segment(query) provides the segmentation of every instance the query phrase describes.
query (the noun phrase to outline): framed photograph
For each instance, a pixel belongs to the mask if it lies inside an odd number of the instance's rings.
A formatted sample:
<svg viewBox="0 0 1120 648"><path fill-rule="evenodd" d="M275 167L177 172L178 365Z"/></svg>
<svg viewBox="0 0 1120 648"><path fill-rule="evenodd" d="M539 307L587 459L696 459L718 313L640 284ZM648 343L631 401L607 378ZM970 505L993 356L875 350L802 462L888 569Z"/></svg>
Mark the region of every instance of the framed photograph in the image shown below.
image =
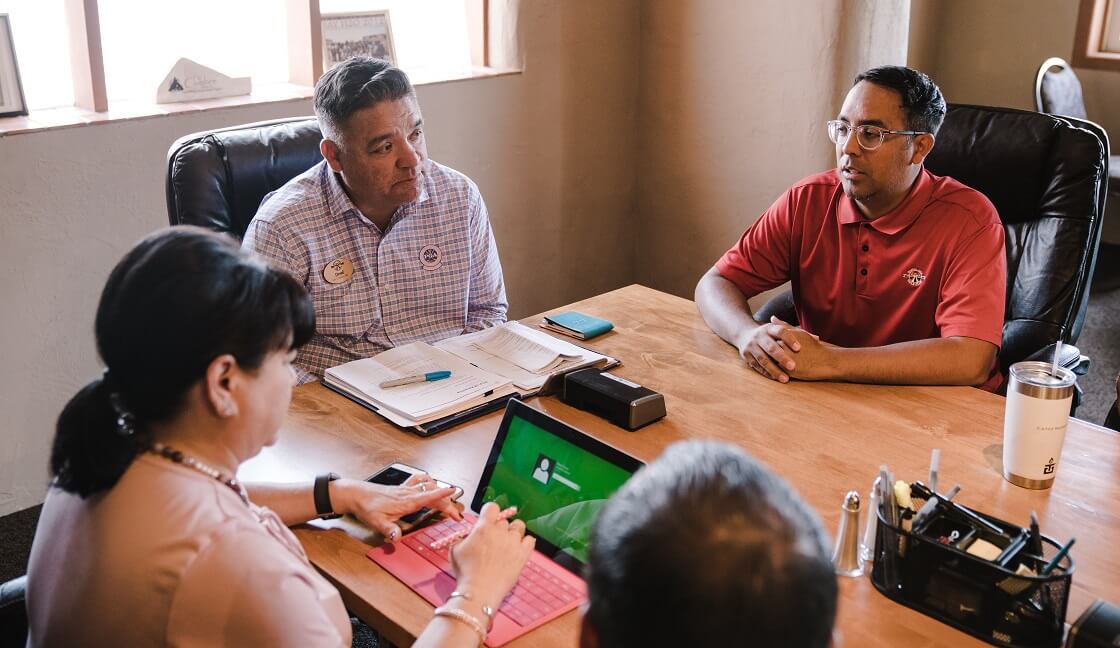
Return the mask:
<svg viewBox="0 0 1120 648"><path fill-rule="evenodd" d="M0 14L0 117L23 115L28 113L21 83L8 14Z"/></svg>
<svg viewBox="0 0 1120 648"><path fill-rule="evenodd" d="M325 14L321 16L323 47L323 71L329 70L339 63L354 56L368 56L383 59L396 66L396 58L388 10L370 12L337 14Z"/></svg>

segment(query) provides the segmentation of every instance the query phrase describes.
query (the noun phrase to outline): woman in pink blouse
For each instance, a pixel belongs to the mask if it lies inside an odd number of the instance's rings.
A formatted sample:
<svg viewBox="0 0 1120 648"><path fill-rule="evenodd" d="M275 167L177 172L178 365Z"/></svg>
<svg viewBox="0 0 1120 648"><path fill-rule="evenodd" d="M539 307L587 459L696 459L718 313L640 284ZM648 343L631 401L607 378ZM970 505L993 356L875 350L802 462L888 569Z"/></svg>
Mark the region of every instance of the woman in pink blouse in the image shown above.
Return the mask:
<svg viewBox="0 0 1120 648"><path fill-rule="evenodd" d="M311 485L263 485L244 487L234 478L239 465L275 441L290 401L294 354L314 331L314 310L304 290L294 279L242 254L232 240L200 229L179 227L160 231L137 244L112 271L100 300L95 327L98 350L107 367L104 375L80 390L59 417L51 458L52 484L43 508L28 569L29 646L129 645L134 646L191 645L350 646L352 629L338 592L314 570L288 526L317 516ZM486 623L483 606L496 609L517 578L533 546L521 522L506 523L489 504L473 531L453 552L460 592L427 626L415 646L475 646ZM329 481L327 494L332 511L353 514L395 542L401 534L394 520L425 505L459 517L451 498L455 489L438 489L430 478L421 474L397 488L344 479Z"/></svg>

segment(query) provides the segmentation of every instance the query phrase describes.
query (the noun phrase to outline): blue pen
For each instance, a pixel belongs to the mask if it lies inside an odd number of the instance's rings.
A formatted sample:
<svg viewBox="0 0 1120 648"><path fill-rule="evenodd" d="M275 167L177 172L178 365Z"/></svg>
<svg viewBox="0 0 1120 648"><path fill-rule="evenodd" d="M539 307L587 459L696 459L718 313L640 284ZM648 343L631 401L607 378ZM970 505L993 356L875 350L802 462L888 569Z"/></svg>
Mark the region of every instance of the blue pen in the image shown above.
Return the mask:
<svg viewBox="0 0 1120 648"><path fill-rule="evenodd" d="M1055 555L1042 569L1039 573L1039 576L1045 576L1049 574L1068 553L1076 540L1075 538L1071 538L1069 542L1058 551Z"/></svg>
<svg viewBox="0 0 1120 648"><path fill-rule="evenodd" d="M419 382L434 381L444 379L451 376L451 371L444 370L425 373L382 382L379 386L381 388L388 388L406 385Z"/></svg>

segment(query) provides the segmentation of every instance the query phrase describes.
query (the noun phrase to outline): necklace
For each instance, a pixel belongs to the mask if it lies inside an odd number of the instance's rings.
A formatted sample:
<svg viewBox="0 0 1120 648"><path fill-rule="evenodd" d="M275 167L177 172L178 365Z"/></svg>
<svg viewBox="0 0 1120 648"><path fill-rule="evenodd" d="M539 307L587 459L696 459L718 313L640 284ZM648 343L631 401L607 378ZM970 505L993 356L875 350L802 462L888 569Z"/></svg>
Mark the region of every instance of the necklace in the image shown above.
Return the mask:
<svg viewBox="0 0 1120 648"><path fill-rule="evenodd" d="M183 465L222 483L231 489L248 505L249 501L247 494L241 483L234 478L227 477L220 471L192 457L156 441L148 451L167 460Z"/></svg>

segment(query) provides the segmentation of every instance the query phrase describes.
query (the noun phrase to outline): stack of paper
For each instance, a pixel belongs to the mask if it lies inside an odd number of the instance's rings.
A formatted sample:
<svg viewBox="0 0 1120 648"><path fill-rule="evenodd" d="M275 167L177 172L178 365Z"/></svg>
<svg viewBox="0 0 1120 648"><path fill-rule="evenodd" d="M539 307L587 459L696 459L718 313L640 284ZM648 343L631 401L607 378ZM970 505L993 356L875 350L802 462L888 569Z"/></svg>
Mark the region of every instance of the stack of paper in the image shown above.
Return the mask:
<svg viewBox="0 0 1120 648"><path fill-rule="evenodd" d="M440 341L434 345L416 342L385 351L372 358L357 360L325 370L323 383L375 411L396 424L426 432L425 424L434 422L432 429L454 423L439 419L480 412L511 395L530 396L542 390L549 379L573 370L590 366L613 366L617 360L559 339L516 322L509 322L489 329ZM382 382L436 371L451 371L450 378L386 388L379 387Z"/></svg>
<svg viewBox="0 0 1120 648"><path fill-rule="evenodd" d="M581 347L513 321L478 332L441 340L435 346L462 358L476 366L512 381L523 396L532 395L541 390L550 378L581 368L598 365L612 366L618 363L615 359Z"/></svg>
<svg viewBox="0 0 1120 648"><path fill-rule="evenodd" d="M328 369L325 373L324 382L368 403L393 422L406 427L418 425L451 415L481 404L488 400L515 392L509 379L478 368L460 358L422 342L415 342L382 353L374 357L355 361ZM381 388L379 383L406 376L422 374L434 371L451 371L450 378L429 382L419 382L397 387Z"/></svg>
<svg viewBox="0 0 1120 648"><path fill-rule="evenodd" d="M532 333L532 330L517 323L508 323L485 331L477 339L476 346L494 356L502 358L527 371L537 374L545 374L557 368L566 360L573 360L581 357L581 353L571 353L564 349L556 349L560 345L536 340L515 329L521 328Z"/></svg>

